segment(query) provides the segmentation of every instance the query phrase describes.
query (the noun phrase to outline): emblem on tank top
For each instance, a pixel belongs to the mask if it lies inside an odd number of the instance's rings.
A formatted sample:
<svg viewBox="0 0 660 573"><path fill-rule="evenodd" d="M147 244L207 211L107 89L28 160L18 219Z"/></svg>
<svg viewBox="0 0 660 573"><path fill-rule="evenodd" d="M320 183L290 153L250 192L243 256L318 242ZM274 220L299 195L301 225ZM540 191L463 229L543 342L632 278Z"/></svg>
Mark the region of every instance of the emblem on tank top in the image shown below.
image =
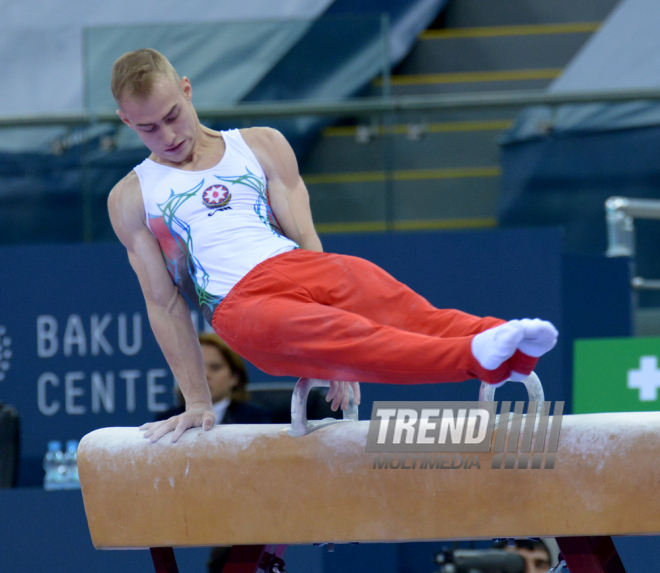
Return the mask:
<svg viewBox="0 0 660 573"><path fill-rule="evenodd" d="M226 210L232 208L229 205L231 198L228 188L223 185L218 184L216 185L212 185L205 189L202 195L202 199L205 206L213 211L207 215L211 216L217 212Z"/></svg>

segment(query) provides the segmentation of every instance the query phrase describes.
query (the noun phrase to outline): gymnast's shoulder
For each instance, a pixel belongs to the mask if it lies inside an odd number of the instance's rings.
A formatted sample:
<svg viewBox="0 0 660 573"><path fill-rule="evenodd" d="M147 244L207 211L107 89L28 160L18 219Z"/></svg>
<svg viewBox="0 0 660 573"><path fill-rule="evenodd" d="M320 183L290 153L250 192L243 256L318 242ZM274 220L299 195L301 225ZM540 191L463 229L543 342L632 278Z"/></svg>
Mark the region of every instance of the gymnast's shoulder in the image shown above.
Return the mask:
<svg viewBox="0 0 660 573"><path fill-rule="evenodd" d="M282 147L286 148L290 147L288 142L282 133L276 129L269 127L253 127L240 129L241 135L248 146L256 153L260 151L265 152L272 151Z"/></svg>
<svg viewBox="0 0 660 573"><path fill-rule="evenodd" d="M142 199L139 179L135 171L131 171L114 186L108 197L108 210L113 227L121 241L123 233L134 231L137 227L144 226L145 213Z"/></svg>
<svg viewBox="0 0 660 573"><path fill-rule="evenodd" d="M108 197L108 204L127 201L137 196L139 198L141 194L139 178L134 170L131 170L128 174L121 179L112 189Z"/></svg>

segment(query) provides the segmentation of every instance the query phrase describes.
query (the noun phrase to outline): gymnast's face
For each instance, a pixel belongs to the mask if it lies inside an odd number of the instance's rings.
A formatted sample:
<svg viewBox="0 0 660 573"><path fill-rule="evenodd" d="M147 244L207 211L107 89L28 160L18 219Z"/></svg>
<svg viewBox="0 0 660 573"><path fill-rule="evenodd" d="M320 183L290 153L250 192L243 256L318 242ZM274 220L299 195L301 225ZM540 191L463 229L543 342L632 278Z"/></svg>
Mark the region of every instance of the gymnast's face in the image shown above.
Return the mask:
<svg viewBox="0 0 660 573"><path fill-rule="evenodd" d="M194 148L200 124L192 104L192 88L188 79L184 77L179 85L169 77L163 76L156 80L150 95L144 98L135 98L127 97L122 100L118 113L124 123L134 129L151 152L166 163L177 164L184 162L190 158Z"/></svg>
<svg viewBox="0 0 660 573"><path fill-rule="evenodd" d="M201 344L206 376L211 393L212 399L214 403L218 402L227 397L230 397L231 390L238 385L239 378L237 374L233 373L230 366L218 348L211 344Z"/></svg>

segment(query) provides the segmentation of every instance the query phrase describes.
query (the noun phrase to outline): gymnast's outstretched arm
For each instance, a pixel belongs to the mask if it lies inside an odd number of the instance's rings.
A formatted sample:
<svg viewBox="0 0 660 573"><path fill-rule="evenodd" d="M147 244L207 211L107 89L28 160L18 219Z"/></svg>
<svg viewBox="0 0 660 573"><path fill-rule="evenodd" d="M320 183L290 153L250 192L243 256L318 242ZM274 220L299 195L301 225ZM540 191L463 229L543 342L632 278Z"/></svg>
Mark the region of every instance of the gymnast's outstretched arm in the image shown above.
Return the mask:
<svg viewBox="0 0 660 573"><path fill-rule="evenodd" d="M157 241L145 224L145 214L137 175L133 171L112 190L108 199L108 208L113 229L127 250L130 263L137 275L146 303L150 323L157 340L186 400L186 411L182 414L160 422L146 424L141 427L145 432L145 436L154 442L172 431L171 441L175 442L190 427L201 427L209 431L216 421L211 396L205 375L202 353L187 304L169 275Z"/></svg>

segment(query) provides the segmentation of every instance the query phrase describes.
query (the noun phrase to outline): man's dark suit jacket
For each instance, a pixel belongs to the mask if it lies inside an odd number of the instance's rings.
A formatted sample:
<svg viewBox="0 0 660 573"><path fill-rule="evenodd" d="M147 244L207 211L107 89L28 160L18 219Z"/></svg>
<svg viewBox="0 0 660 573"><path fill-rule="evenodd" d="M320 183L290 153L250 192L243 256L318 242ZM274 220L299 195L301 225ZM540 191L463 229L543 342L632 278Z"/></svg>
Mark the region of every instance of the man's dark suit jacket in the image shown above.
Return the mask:
<svg viewBox="0 0 660 573"><path fill-rule="evenodd" d="M250 424L271 423L273 418L271 412L257 405L246 402L239 402L231 401L220 424ZM173 416L183 413L186 409L182 406L178 406L161 413L157 416L156 421L165 420Z"/></svg>

